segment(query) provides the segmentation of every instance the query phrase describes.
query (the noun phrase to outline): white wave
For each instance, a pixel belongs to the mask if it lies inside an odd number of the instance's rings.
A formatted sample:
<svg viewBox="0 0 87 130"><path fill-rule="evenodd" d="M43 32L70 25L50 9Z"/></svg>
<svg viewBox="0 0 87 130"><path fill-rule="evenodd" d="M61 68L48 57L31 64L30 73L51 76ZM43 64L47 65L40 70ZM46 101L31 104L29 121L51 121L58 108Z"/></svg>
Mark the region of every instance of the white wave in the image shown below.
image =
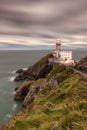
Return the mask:
<svg viewBox="0 0 87 130"><path fill-rule="evenodd" d="M12 110L15 111L17 107L17 106L16 102L14 105L13 103Z"/></svg>
<svg viewBox="0 0 87 130"><path fill-rule="evenodd" d="M15 95L17 93L14 91L10 94Z"/></svg>
<svg viewBox="0 0 87 130"><path fill-rule="evenodd" d="M6 116L7 118L11 118L13 116L11 114L7 114Z"/></svg>
<svg viewBox="0 0 87 130"><path fill-rule="evenodd" d="M15 70L10 73L14 74L16 73L16 72Z"/></svg>
<svg viewBox="0 0 87 130"><path fill-rule="evenodd" d="M23 68L23 70L27 70L27 68Z"/></svg>
<svg viewBox="0 0 87 130"><path fill-rule="evenodd" d="M13 82L15 78L15 76L10 77L8 78L10 82Z"/></svg>

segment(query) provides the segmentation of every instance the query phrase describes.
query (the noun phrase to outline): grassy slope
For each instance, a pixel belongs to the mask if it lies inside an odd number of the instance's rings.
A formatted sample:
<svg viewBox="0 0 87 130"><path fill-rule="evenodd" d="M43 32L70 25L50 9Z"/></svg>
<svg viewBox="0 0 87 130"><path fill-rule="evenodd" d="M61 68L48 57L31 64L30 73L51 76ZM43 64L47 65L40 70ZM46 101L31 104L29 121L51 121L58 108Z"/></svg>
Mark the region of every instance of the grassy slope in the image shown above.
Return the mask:
<svg viewBox="0 0 87 130"><path fill-rule="evenodd" d="M48 86L45 86L42 96L39 96L34 103L32 108L29 112L27 109L24 115L24 113L20 113L14 117L10 123L9 124L9 130L68 130L66 129L70 128L70 130L87 130L87 79L84 79L80 74L74 73L69 69L66 70L63 66L61 67L57 68L52 71L51 72L48 77L49 80L52 76L56 76L55 77L60 84L59 86L49 91L49 94L45 94L47 93L45 92L49 90Z"/></svg>

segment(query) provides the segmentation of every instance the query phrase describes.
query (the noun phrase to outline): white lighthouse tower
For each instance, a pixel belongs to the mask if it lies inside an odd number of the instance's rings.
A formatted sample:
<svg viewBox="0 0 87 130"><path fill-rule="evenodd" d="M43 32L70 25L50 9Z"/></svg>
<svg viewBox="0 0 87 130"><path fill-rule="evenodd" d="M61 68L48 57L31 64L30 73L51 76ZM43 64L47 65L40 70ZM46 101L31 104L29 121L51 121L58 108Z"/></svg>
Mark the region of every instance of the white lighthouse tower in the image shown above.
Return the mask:
<svg viewBox="0 0 87 130"><path fill-rule="evenodd" d="M56 51L60 52L61 50L61 43L60 39L57 39L56 42Z"/></svg>
<svg viewBox="0 0 87 130"><path fill-rule="evenodd" d="M61 43L60 39L57 39L56 42L56 49L55 54L56 52L56 58L59 59L60 57L61 47Z"/></svg>

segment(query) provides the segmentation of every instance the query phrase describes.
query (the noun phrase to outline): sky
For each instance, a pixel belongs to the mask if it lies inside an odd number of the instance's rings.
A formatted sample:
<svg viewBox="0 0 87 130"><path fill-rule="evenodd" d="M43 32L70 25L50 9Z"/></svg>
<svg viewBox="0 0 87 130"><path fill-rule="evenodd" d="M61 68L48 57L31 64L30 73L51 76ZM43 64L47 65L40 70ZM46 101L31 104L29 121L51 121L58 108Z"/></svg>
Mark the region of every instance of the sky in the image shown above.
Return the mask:
<svg viewBox="0 0 87 130"><path fill-rule="evenodd" d="M75 48L73 49L80 48L87 48L87 0L0 0L0 49L12 48L17 49L30 49L35 48L40 49L38 48L47 49L52 49L52 48L55 44L57 38L62 40L61 41L63 46L67 48Z"/></svg>

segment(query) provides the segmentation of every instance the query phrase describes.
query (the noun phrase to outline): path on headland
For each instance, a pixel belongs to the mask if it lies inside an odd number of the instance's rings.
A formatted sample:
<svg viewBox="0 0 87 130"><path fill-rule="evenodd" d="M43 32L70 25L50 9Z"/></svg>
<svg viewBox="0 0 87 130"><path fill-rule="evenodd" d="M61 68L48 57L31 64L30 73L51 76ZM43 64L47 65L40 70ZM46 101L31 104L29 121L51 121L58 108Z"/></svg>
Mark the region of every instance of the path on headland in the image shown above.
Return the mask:
<svg viewBox="0 0 87 130"><path fill-rule="evenodd" d="M86 77L87 77L87 74L74 68L73 67L73 71L74 71L81 74L82 75Z"/></svg>
<svg viewBox="0 0 87 130"><path fill-rule="evenodd" d="M73 71L78 73L85 77L87 77L87 74L81 71L76 69L76 68L70 66L66 66L67 68L71 68Z"/></svg>
<svg viewBox="0 0 87 130"><path fill-rule="evenodd" d="M87 77L87 74L83 72L72 67L69 67L73 69L73 71L78 73L84 76L85 77Z"/></svg>

